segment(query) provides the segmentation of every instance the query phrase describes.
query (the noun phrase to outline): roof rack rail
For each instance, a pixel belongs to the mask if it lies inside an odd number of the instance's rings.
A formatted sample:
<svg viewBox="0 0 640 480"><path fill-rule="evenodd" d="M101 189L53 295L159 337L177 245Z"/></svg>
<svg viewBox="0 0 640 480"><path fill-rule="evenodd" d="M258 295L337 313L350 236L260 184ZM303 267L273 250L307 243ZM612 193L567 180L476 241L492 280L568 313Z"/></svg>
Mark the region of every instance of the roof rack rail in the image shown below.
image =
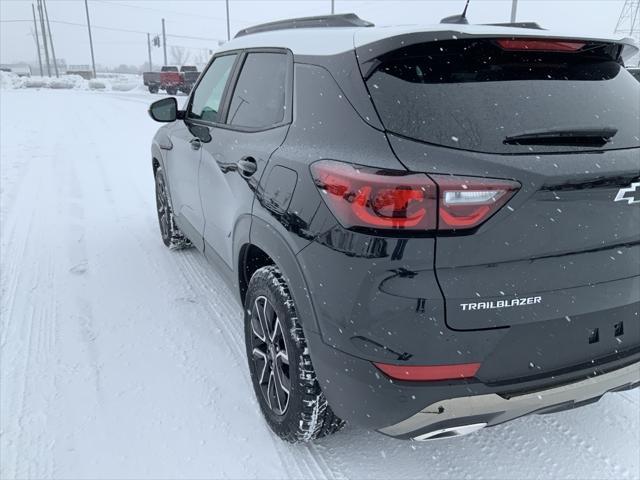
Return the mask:
<svg viewBox="0 0 640 480"><path fill-rule="evenodd" d="M483 24L489 26L497 26L517 28L544 30L538 23L534 22L517 22L513 23L497 23Z"/></svg>
<svg viewBox="0 0 640 480"><path fill-rule="evenodd" d="M296 18L277 21L261 24L246 28L239 31L234 38L236 38L251 34L278 30L302 28L339 27L372 27L374 24L360 18L354 13L342 14Z"/></svg>

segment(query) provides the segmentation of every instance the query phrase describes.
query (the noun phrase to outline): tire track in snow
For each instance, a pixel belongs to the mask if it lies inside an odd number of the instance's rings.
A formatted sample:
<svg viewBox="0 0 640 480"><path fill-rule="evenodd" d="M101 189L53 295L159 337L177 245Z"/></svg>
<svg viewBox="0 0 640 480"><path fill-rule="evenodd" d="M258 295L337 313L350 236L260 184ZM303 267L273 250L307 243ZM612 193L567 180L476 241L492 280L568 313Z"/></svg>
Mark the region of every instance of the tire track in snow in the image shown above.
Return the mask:
<svg viewBox="0 0 640 480"><path fill-rule="evenodd" d="M70 158L67 164L68 192L66 196L67 221L65 230L67 250L68 271L71 275L71 283L73 287L75 306L74 316L81 339L85 348L97 399L101 397L101 380L100 355L96 343L97 335L94 323L94 318L87 278L90 274L90 265L86 242L87 233L85 229L86 218L84 205L86 201L85 195L76 170L76 158Z"/></svg>
<svg viewBox="0 0 640 480"><path fill-rule="evenodd" d="M246 366L246 355L244 345L244 336L238 326L243 324L243 320L239 312L231 291L221 292L207 286L213 284L224 286L219 290L226 289L223 279L215 272L204 272L202 268L207 266L196 260L195 256L201 257L200 253L194 249L190 251L177 252L176 258L172 259L174 264L179 271L181 277L189 287L190 291L199 302L204 304L206 311L212 315L217 323L222 326L221 334L224 338L226 345L234 356L237 363L246 368L238 369L243 375L244 384L249 392L253 393L252 386L248 378L248 370ZM287 471L287 477L292 478L292 466L299 467L277 442L280 440L268 431L272 438L275 449ZM312 469L306 468L306 473L314 478ZM259 407L255 399L252 403L258 412ZM218 311L222 305L223 312ZM235 321L229 320L235 317ZM303 473L298 467L299 473Z"/></svg>
<svg viewBox="0 0 640 480"><path fill-rule="evenodd" d="M48 428L50 399L55 395L55 380L51 377L40 378L36 373L51 362L56 342L56 327L53 288L53 260L51 256L38 259L45 233L52 225L54 216L48 215L50 207L55 213L56 204L51 179L53 158L48 155L33 158L8 211L2 239L3 254L2 343L2 457L9 456L12 472L4 461L0 475L21 476L31 478L49 477L55 467L50 453L54 441ZM33 206L33 198L50 198L46 209Z"/></svg>
<svg viewBox="0 0 640 480"><path fill-rule="evenodd" d="M7 304L3 301L0 311L2 318L2 332L0 342L0 346L3 352L8 338L12 333L14 313L17 297L18 287L25 271L23 261L25 259L28 246L27 235L22 235L17 231L18 226L15 220L11 219L4 223L1 230L5 233L9 231L7 238L3 234L2 241L1 256L2 260L1 279L2 287L1 291L3 300L9 299ZM26 232L32 231L35 215L35 210L28 216ZM13 246L18 243L21 246L16 250ZM18 236L22 238L18 241ZM21 220L25 220L23 216Z"/></svg>
<svg viewBox="0 0 640 480"><path fill-rule="evenodd" d="M234 293L227 288L221 276L208 264L203 265L194 259L194 255L180 255L177 266L183 278L188 281L193 290L195 285L204 290L202 294L195 293L197 297L207 304L207 310L214 314L216 318L223 326L222 334L225 338L226 343L234 352L238 361L245 367L242 372L249 391L253 394L253 388L249 378L245 348L244 331L244 318L241 310L234 297ZM334 479L338 478L312 445L290 445L285 443L270 431L275 447L285 465L289 465L289 478L297 478L301 473L304 477L316 479ZM259 412L259 406L254 399L255 410ZM206 286L212 284L217 285L217 290ZM295 474L291 470L292 466L300 472ZM218 310L222 304L224 311L220 314ZM203 258L194 248L193 253Z"/></svg>

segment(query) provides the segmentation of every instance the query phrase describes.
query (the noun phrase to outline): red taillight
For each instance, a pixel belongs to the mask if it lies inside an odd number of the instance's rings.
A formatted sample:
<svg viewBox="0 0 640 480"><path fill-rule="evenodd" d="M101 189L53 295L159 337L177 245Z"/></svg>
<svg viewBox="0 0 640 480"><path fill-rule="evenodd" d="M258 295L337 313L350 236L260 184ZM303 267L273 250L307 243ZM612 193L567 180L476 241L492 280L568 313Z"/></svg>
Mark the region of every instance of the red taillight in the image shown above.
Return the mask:
<svg viewBox="0 0 640 480"><path fill-rule="evenodd" d="M470 378L474 377L481 365L480 363L457 364L451 365L410 366L386 364L374 362L374 365L389 377L396 380L413 381L426 381L449 380Z"/></svg>
<svg viewBox="0 0 640 480"><path fill-rule="evenodd" d="M436 226L436 186L426 175L356 166L335 161L325 160L312 164L311 169L316 185L324 195L325 202L341 224L346 228L359 227L380 229L433 230Z"/></svg>
<svg viewBox="0 0 640 480"><path fill-rule="evenodd" d="M423 231L436 230L459 230L475 228L485 221L501 208L519 188L519 184L512 181L459 176L415 174L405 172L362 167L330 160L324 160L312 164L311 169L315 182L331 211L345 228L360 227L378 229L389 229Z"/></svg>
<svg viewBox="0 0 640 480"><path fill-rule="evenodd" d="M582 49L586 44L583 42L564 40L542 39L500 39L495 42L504 50L515 51L537 51L560 52L576 52Z"/></svg>
<svg viewBox="0 0 640 480"><path fill-rule="evenodd" d="M432 179L439 185L439 217L438 230L455 230L475 228L485 221L500 209L514 194L521 186L516 182L505 180L489 179L474 177L465 177L442 175L431 175Z"/></svg>

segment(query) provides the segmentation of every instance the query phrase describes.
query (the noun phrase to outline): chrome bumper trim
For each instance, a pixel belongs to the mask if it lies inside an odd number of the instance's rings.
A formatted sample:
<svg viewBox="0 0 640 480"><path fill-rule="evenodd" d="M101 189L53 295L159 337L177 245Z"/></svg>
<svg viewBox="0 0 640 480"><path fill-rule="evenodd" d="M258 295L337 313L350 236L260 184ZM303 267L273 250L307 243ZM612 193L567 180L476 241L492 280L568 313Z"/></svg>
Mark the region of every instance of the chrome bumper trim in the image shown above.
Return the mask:
<svg viewBox="0 0 640 480"><path fill-rule="evenodd" d="M434 426L434 431L442 428L443 421L453 425L456 419L460 419L460 425L468 424L465 418L478 418L487 417L487 426L498 424L537 411L570 402L578 403L599 397L612 390L640 382L640 361L624 368L576 382L548 389L511 397L506 399L496 393L447 399L433 403L414 415L396 424L380 429L381 433L395 437L406 436L414 432L418 433L417 437L423 437L429 433L428 427Z"/></svg>

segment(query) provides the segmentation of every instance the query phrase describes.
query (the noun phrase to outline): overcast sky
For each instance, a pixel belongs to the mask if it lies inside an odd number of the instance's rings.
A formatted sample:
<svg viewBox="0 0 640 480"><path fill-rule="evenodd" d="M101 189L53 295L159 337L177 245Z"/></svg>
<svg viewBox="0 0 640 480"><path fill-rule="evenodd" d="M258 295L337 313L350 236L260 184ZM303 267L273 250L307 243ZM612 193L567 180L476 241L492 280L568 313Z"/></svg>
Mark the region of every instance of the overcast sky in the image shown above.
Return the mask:
<svg viewBox="0 0 640 480"><path fill-rule="evenodd" d="M200 49L217 48L217 40L226 40L225 0L88 0L93 27L96 63L112 66L123 64L140 65L147 60L146 31L154 35L161 33L161 19L165 17L169 44L192 48L195 55ZM518 21L536 21L546 28L593 34L611 34L614 29L625 0L519 0ZM363 18L378 24L396 24L437 23L442 17L461 12L465 0L420 0L398 1L380 0L358 1L335 0L336 13L354 12ZM84 4L84 0L47 0L48 9L56 54L71 64L89 64L90 56ZM36 57L31 8L32 0L0 0L0 62L34 61ZM295 0L281 1L259 0L230 0L230 12L232 37L237 30L253 24L290 17L326 14L330 12L330 0ZM512 0L471 0L468 17L472 23L503 22L509 20ZM162 48L153 48L153 59L156 64L161 62ZM143 33L118 31L110 29L133 30Z"/></svg>

